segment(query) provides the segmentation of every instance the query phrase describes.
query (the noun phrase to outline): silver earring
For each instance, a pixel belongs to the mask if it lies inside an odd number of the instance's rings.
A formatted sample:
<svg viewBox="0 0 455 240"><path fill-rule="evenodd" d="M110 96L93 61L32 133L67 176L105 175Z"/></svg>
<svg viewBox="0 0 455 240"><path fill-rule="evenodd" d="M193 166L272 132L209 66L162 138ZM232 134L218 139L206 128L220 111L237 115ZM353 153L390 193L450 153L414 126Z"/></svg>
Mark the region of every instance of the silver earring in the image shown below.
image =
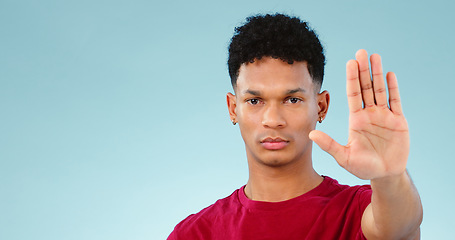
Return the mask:
<svg viewBox="0 0 455 240"><path fill-rule="evenodd" d="M235 125L236 125L237 122L234 120L232 120L232 124Z"/></svg>
<svg viewBox="0 0 455 240"><path fill-rule="evenodd" d="M322 123L323 119L322 115L321 117L320 115L318 122L321 123Z"/></svg>

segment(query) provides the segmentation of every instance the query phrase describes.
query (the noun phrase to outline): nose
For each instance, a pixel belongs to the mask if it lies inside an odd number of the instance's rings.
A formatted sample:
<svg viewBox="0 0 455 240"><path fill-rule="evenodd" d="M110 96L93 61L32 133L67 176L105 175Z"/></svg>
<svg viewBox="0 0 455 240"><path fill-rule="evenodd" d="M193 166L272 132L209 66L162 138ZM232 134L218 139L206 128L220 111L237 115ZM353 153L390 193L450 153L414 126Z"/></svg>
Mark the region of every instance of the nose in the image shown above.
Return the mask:
<svg viewBox="0 0 455 240"><path fill-rule="evenodd" d="M262 123L264 127L273 128L281 128L287 125L285 119L280 110L279 104L269 104L271 105L265 107L263 115Z"/></svg>

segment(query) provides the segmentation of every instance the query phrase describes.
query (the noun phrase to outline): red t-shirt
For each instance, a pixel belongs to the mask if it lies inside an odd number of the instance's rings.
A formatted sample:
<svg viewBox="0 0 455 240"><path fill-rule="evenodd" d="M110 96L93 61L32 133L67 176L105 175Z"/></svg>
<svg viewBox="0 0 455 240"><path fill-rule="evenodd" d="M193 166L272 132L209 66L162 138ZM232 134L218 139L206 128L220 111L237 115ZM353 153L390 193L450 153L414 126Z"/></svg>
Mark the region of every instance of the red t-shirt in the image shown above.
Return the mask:
<svg viewBox="0 0 455 240"><path fill-rule="evenodd" d="M178 224L167 240L253 240L259 239L264 240L323 239L366 239L361 230L361 219L365 209L371 201L371 189L369 185L352 187L345 185L340 185L336 180L325 176L323 181L319 186L304 194L292 199L280 202L263 202L250 200L246 197L243 187L235 191L229 196L220 200L196 214L192 214Z"/></svg>

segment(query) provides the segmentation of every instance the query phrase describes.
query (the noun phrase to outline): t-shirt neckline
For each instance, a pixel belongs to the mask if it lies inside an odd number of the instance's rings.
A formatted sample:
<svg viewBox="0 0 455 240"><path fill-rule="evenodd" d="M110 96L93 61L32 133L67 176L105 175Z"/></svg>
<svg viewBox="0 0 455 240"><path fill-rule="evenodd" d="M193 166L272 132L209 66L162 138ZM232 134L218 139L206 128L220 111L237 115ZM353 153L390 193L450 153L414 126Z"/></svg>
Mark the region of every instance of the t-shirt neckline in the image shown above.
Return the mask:
<svg viewBox="0 0 455 240"><path fill-rule="evenodd" d="M317 186L311 190L301 195L291 199L283 201L277 202L271 202L257 201L249 199L246 195L244 190L246 185L245 185L238 190L238 197L241 204L247 209L255 210L272 211L276 210L281 209L281 210L299 203L311 197L320 195L324 189L327 189L327 185L331 184L333 180L331 177L323 176L324 178L322 182Z"/></svg>

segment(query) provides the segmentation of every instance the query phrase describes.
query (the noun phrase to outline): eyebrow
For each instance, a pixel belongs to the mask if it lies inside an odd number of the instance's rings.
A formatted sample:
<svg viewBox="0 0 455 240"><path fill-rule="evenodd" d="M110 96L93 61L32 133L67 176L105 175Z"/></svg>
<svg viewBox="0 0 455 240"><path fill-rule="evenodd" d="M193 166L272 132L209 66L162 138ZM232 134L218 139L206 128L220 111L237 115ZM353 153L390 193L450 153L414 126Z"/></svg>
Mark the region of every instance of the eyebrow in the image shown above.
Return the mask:
<svg viewBox="0 0 455 240"><path fill-rule="evenodd" d="M244 94L250 94L256 96L260 96L261 95L259 91L247 89L247 90L244 91Z"/></svg>
<svg viewBox="0 0 455 240"><path fill-rule="evenodd" d="M286 91L286 95L291 94L297 93L300 92L305 93L306 91L305 89L301 88L295 88L297 89L293 89ZM250 94L255 96L259 96L261 95L260 91L252 90L248 89L244 91L244 94Z"/></svg>
<svg viewBox="0 0 455 240"><path fill-rule="evenodd" d="M288 94L293 94L299 92L305 93L306 92L305 89L300 88L296 88L296 89L289 90L285 93Z"/></svg>

